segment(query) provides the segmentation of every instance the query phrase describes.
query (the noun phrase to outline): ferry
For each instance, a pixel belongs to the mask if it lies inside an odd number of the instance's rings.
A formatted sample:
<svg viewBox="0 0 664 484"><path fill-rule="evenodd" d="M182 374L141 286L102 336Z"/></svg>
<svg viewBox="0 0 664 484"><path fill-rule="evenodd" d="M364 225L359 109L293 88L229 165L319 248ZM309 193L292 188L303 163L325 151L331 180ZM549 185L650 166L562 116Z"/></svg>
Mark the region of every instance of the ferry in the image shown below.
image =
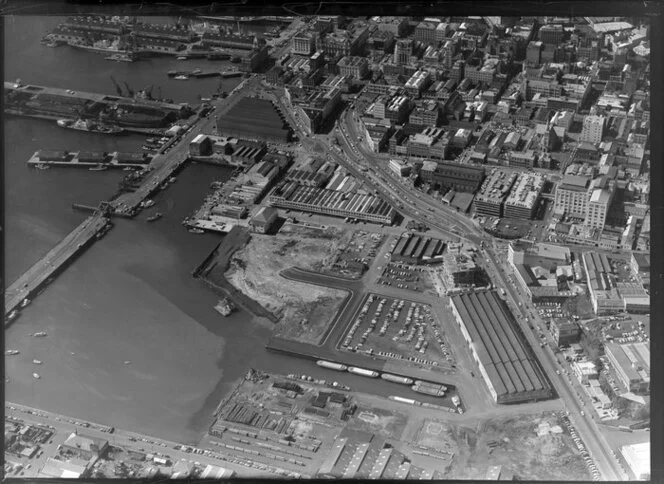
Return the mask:
<svg viewBox="0 0 664 484"><path fill-rule="evenodd" d="M37 373L33 373L32 375L35 379L39 379L41 378L39 374Z"/></svg>
<svg viewBox="0 0 664 484"><path fill-rule="evenodd" d="M213 308L223 316L227 316L231 314L235 308L234 304L227 298L223 298L225 299L220 300L218 304Z"/></svg>
<svg viewBox="0 0 664 484"><path fill-rule="evenodd" d="M103 171L108 169L108 167L104 165L100 164L96 164L98 165L89 168L88 170L91 171Z"/></svg>
<svg viewBox="0 0 664 484"><path fill-rule="evenodd" d="M28 298L26 298L20 303L21 308L24 308L28 306L31 302Z"/></svg>
<svg viewBox="0 0 664 484"><path fill-rule="evenodd" d="M76 120L70 119L58 119L56 123L59 126L63 128L102 134L119 134L125 131L123 128L116 126L109 126L87 120L80 119Z"/></svg>
<svg viewBox="0 0 664 484"><path fill-rule="evenodd" d="M17 350L6 350L5 353L5 355L10 356L17 355L21 352Z"/></svg>
<svg viewBox="0 0 664 484"><path fill-rule="evenodd" d="M43 363L42 361L37 359L33 359L33 363L37 365L41 365Z"/></svg>
<svg viewBox="0 0 664 484"><path fill-rule="evenodd" d="M159 212L158 212L153 215L147 218L148 223L149 222L152 222L160 219L163 215Z"/></svg>
<svg viewBox="0 0 664 484"><path fill-rule="evenodd" d="M47 335L47 333L43 331L39 332L37 332L32 335L32 336L37 337L46 337Z"/></svg>

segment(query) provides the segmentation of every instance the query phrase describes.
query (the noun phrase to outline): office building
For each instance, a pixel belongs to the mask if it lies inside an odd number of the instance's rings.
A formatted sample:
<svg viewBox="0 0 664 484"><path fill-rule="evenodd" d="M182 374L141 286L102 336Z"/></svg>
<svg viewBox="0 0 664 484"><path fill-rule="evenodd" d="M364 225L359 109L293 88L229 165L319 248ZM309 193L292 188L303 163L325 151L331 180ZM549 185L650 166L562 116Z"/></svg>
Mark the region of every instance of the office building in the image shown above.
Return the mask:
<svg viewBox="0 0 664 484"><path fill-rule="evenodd" d="M397 65L406 65L410 63L410 59L413 53L413 47L411 39L397 39L394 50L394 63Z"/></svg>
<svg viewBox="0 0 664 484"><path fill-rule="evenodd" d="M545 181L543 176L537 174L525 173L521 173L518 177L514 184L512 189L504 204L504 216L508 218L512 218L533 219L536 214L541 194Z"/></svg>
<svg viewBox="0 0 664 484"><path fill-rule="evenodd" d="M583 121L583 125L581 134L578 141L585 141L591 143L601 143L603 136L606 119L604 116L594 115L586 115Z"/></svg>

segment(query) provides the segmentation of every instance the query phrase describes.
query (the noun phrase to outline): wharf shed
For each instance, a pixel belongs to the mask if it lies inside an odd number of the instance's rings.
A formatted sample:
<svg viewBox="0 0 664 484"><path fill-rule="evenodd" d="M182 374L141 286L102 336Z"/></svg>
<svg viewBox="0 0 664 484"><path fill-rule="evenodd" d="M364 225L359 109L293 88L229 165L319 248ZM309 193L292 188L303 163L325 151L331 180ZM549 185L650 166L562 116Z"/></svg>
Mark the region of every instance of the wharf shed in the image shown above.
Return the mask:
<svg viewBox="0 0 664 484"><path fill-rule="evenodd" d="M511 314L494 290L455 295L451 298L452 308L454 314L492 396L497 403L514 403L544 399L552 396L552 389L541 367L518 328Z"/></svg>
<svg viewBox="0 0 664 484"><path fill-rule="evenodd" d="M271 101L248 97L244 97L239 101L225 114L219 117L217 123L219 134L226 136L234 136L238 138L268 140L285 143L289 141L291 130L289 126Z"/></svg>

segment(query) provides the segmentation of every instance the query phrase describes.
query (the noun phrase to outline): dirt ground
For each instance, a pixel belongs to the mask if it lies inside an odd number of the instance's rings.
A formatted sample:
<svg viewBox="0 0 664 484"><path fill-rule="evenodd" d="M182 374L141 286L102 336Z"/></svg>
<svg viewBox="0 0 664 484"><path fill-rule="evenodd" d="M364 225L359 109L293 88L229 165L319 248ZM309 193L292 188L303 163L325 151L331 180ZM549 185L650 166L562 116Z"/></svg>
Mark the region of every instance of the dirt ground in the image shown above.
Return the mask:
<svg viewBox="0 0 664 484"><path fill-rule="evenodd" d="M536 432L540 423L563 426L555 414L547 413L509 418L482 420L474 428L432 420L425 420L414 438L416 444L446 453L454 453L454 458L445 477L449 479L484 479L489 466L502 466L503 472L510 472L522 480L590 480L583 460L574 448L572 439L568 433L550 433L539 437Z"/></svg>
<svg viewBox="0 0 664 484"><path fill-rule="evenodd" d="M324 230L299 229L286 231L285 235L271 236L253 235L251 241L241 250L234 254L230 267L225 275L230 283L279 317L279 322L275 329L275 335L310 343L317 343L329 321L337 312L347 294L342 291L286 280L278 274L283 270L294 266L304 269L320 271L328 267L336 257L339 246L345 246L349 233L332 228Z"/></svg>
<svg viewBox="0 0 664 484"><path fill-rule="evenodd" d="M348 426L355 430L360 430L370 432L388 438L400 440L407 423L407 416L403 413L377 408L362 404L358 404L358 407L354 415L349 420Z"/></svg>

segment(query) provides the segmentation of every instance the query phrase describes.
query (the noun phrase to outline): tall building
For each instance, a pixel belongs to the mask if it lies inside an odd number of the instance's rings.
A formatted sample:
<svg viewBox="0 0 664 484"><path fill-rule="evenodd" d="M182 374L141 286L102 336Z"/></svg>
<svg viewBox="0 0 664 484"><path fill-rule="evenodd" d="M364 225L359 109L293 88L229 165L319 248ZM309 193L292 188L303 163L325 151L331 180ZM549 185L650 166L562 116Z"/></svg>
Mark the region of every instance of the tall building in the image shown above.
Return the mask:
<svg viewBox="0 0 664 484"><path fill-rule="evenodd" d="M406 65L410 62L410 58L413 52L412 40L408 39L398 39L395 44L394 57L394 63L398 65Z"/></svg>
<svg viewBox="0 0 664 484"><path fill-rule="evenodd" d="M542 42L540 41L533 41L528 44L526 55L526 63L529 65L536 66L540 65L541 60Z"/></svg>
<svg viewBox="0 0 664 484"><path fill-rule="evenodd" d="M564 30L562 25L546 25L541 27L539 31L539 40L545 44L552 44L556 45L562 42L564 38Z"/></svg>
<svg viewBox="0 0 664 484"><path fill-rule="evenodd" d="M613 191L609 189L595 188L590 196L588 203L586 218L584 220L584 225L594 228L603 229L610 204L612 200Z"/></svg>
<svg viewBox="0 0 664 484"><path fill-rule="evenodd" d="M422 22L417 25L415 29L413 38L417 41L422 42L425 44L432 44L437 42L436 33L437 24L430 22Z"/></svg>
<svg viewBox="0 0 664 484"><path fill-rule="evenodd" d="M558 185L555 192L555 210L566 214L573 217L585 217L587 209L588 195L588 190L592 180L589 176L571 175L565 175L562 180Z"/></svg>
<svg viewBox="0 0 664 484"><path fill-rule="evenodd" d="M316 37L314 33L305 32L297 35L293 37L292 44L292 53L296 54L305 55L310 55L314 52Z"/></svg>
<svg viewBox="0 0 664 484"><path fill-rule="evenodd" d="M589 115L584 118L582 130L579 141L586 141L592 143L600 143L602 140L605 123L605 117L597 115Z"/></svg>

